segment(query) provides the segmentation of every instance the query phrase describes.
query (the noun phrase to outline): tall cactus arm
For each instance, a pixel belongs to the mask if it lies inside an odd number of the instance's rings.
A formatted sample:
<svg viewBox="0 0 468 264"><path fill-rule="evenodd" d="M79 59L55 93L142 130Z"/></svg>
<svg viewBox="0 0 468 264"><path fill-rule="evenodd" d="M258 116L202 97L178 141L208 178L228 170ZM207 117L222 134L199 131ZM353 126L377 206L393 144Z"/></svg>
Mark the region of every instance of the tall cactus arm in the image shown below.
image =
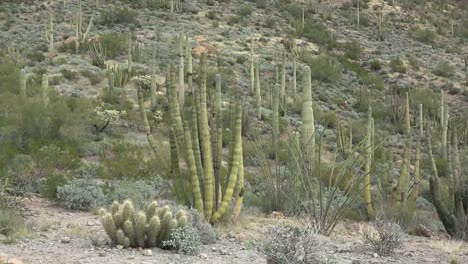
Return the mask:
<svg viewBox="0 0 468 264"><path fill-rule="evenodd" d="M372 205L371 198L371 191L370 193L371 185L371 169L372 155L372 151L373 151L371 142L372 132L372 109L373 108L369 107L368 112L368 119L366 141L366 150L365 173L365 177L364 196L367 209L367 214L369 219L374 219L375 215Z"/></svg>
<svg viewBox="0 0 468 264"><path fill-rule="evenodd" d="M310 161L312 162L314 161L315 143L315 136L314 115L312 106L311 77L310 67L306 66L304 72L304 81L302 111L303 124L302 127L302 145L307 148L307 156L310 157Z"/></svg>
<svg viewBox="0 0 468 264"><path fill-rule="evenodd" d="M214 200L214 177L213 160L211 144L210 132L208 122L207 102L206 83L206 74L207 69L206 54L203 54L201 60L201 71L200 100L200 111L201 139L203 155L204 167L205 179L204 177L205 201L204 206L205 216L206 221L210 221L213 212Z"/></svg>
<svg viewBox="0 0 468 264"><path fill-rule="evenodd" d="M191 133L191 132L188 125L186 121L184 128L185 132L185 143L187 155L187 160L190 176L191 174L191 180L192 192L194 196L195 206L196 209L201 213L203 213L203 202L200 188L196 165L195 163L195 159L192 146Z"/></svg>
<svg viewBox="0 0 468 264"><path fill-rule="evenodd" d="M232 199L233 194L237 181L239 166L239 162L242 157L241 150L241 146L242 142L240 134L241 136L242 114L242 108L239 103L236 110L236 126L235 130L236 138L234 154L233 162L231 170L228 181L228 184L224 193L222 201L220 206L213 216L211 220L214 222L218 221L225 213L228 209L230 203Z"/></svg>

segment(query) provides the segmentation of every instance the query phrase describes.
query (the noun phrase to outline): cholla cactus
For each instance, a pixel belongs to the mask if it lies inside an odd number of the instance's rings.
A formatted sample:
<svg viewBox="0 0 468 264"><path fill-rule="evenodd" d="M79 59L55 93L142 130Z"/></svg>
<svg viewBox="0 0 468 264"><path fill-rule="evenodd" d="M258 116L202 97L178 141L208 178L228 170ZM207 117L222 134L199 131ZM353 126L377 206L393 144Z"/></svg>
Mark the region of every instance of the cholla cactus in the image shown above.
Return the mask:
<svg viewBox="0 0 468 264"><path fill-rule="evenodd" d="M169 239L176 228L183 227L188 224L188 219L185 211L179 209L174 219L170 207L157 208L157 201L152 202L147 208L146 212L142 211L136 212L131 201L128 200L121 204L114 202L110 212L106 212L104 208L100 210L101 217L101 221L105 231L114 244L126 247L139 247L144 248L159 247L163 247L163 242Z"/></svg>

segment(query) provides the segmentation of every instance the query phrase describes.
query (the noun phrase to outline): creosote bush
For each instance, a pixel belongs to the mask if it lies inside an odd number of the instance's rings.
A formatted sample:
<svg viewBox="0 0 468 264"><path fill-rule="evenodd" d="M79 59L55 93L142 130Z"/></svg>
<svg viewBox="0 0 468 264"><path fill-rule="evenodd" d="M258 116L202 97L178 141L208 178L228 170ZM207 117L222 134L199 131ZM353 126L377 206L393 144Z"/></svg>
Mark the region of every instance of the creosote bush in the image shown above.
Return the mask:
<svg viewBox="0 0 468 264"><path fill-rule="evenodd" d="M101 188L96 180L92 179L76 179L71 181L67 184L58 188L57 193L57 197L59 201L62 206L68 209L75 210L89 210L106 204L107 200Z"/></svg>
<svg viewBox="0 0 468 264"><path fill-rule="evenodd" d="M401 239L403 234L399 225L387 220L377 220L372 224L375 230L369 230L369 229L364 232L364 239L366 243L370 245L375 252L381 255L387 256L393 254L395 250L401 246Z"/></svg>

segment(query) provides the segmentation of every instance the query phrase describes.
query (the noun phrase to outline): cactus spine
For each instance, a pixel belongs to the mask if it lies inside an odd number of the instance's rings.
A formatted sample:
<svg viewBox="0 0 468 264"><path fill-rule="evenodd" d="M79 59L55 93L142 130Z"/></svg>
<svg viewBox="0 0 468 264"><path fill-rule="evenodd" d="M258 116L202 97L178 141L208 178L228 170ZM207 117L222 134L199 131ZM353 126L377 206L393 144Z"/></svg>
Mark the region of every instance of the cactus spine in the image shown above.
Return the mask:
<svg viewBox="0 0 468 264"><path fill-rule="evenodd" d="M260 120L262 118L261 111L262 100L261 95L260 78L259 69L259 64L257 60L255 70L255 94L256 100L257 114L257 118Z"/></svg>
<svg viewBox="0 0 468 264"><path fill-rule="evenodd" d="M373 219L375 216L374 210L372 206L370 189L371 187L371 170L372 154L373 150L371 140L372 142L372 119L373 121L372 114L372 109L370 106L368 109L367 137L366 135L366 148L365 146L366 151L365 172L365 179L364 196L367 209L367 214L369 219Z"/></svg>
<svg viewBox="0 0 468 264"><path fill-rule="evenodd" d="M52 9L49 9L49 23L48 28L46 25L45 34L46 41L50 42L49 43L48 49L49 55L49 61L51 64L53 59L54 53L54 30L53 13Z"/></svg>
<svg viewBox="0 0 468 264"><path fill-rule="evenodd" d="M41 102L43 107L47 107L49 99L48 96L49 87L49 83L47 74L43 74L42 77L41 94Z"/></svg>
<svg viewBox="0 0 468 264"><path fill-rule="evenodd" d="M315 151L315 136L314 115L312 105L312 93L311 76L310 67L306 65L304 72L304 83L303 92L302 115L303 120L302 131L302 144L306 149L305 157L310 157L309 163L313 164L315 157L314 153Z"/></svg>
<svg viewBox="0 0 468 264"><path fill-rule="evenodd" d="M20 72L20 80L19 85L20 83L19 91L20 97L24 99L25 97L26 99L26 94L27 90L26 86L27 82L26 72L23 68Z"/></svg>

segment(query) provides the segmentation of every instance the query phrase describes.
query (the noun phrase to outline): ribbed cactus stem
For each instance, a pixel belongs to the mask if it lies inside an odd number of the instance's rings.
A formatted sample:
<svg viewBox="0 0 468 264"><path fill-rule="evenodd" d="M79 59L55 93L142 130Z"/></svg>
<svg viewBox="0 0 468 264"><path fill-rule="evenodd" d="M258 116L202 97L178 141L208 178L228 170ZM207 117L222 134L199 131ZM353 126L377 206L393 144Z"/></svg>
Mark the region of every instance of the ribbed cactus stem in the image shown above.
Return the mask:
<svg viewBox="0 0 468 264"><path fill-rule="evenodd" d="M222 112L221 105L222 101L221 94L221 78L220 74L216 74L215 79L215 90L213 107L213 116L211 130L212 128L212 141L213 139L212 147L214 155L213 158L214 167L215 187L215 207L217 210L221 197L220 193L221 191L220 180L220 176L222 153L222 133L220 134L218 133L218 129L222 129Z"/></svg>
<svg viewBox="0 0 468 264"><path fill-rule="evenodd" d="M108 79L109 83L109 88L108 93L109 97L112 97L115 86L115 76L114 72L110 72L109 75Z"/></svg>
<svg viewBox="0 0 468 264"><path fill-rule="evenodd" d="M206 54L203 54L201 60L201 73L200 98L200 109L201 141L203 156L204 172L205 176L204 180L205 198L204 208L205 212L205 220L210 221L213 212L214 200L214 179L213 158L211 144L210 132L208 122L207 102L206 83L207 65L206 58Z"/></svg>
<svg viewBox="0 0 468 264"><path fill-rule="evenodd" d="M305 156L310 158L308 162L311 164L314 162L315 142L315 135L314 116L312 104L312 93L311 76L310 67L306 66L304 70L303 91L302 116L303 120L302 129L302 146L304 146L306 150Z"/></svg>
<svg viewBox="0 0 468 264"><path fill-rule="evenodd" d="M49 100L48 96L49 88L49 83L47 74L43 74L42 76L41 93L41 102L43 107L47 107Z"/></svg>
<svg viewBox="0 0 468 264"><path fill-rule="evenodd" d="M157 62L157 49L155 44L153 44L152 53L151 73L151 85L150 89L151 97L151 109L154 111L156 109L157 99L157 78L156 74Z"/></svg>
<svg viewBox="0 0 468 264"><path fill-rule="evenodd" d="M27 81L26 72L23 68L20 72L20 80L19 85L20 83L19 91L20 97L24 99L25 98L26 98L27 89L26 87Z"/></svg>
<svg viewBox="0 0 468 264"><path fill-rule="evenodd" d="M111 214L107 214L102 217L101 221L103 225L104 229L106 233L111 239L113 242L117 241L117 230Z"/></svg>
<svg viewBox="0 0 468 264"><path fill-rule="evenodd" d="M441 88L440 93L440 106L439 110L440 122L440 128L442 129L444 125L444 116L445 110L444 112L445 100L444 92Z"/></svg>
<svg viewBox="0 0 468 264"><path fill-rule="evenodd" d="M186 43L186 47L187 69L187 75L189 90L190 92L194 93L193 84L193 67L192 50L190 42L188 37L187 35Z"/></svg>
<svg viewBox="0 0 468 264"><path fill-rule="evenodd" d="M405 95L405 144L403 156L403 163L401 169L400 177L397 184L396 195L396 199L397 203L401 205L402 203L406 202L408 189L408 185L410 173L410 161L411 139L410 122L409 107L410 109L409 100L409 95L407 92Z"/></svg>
<svg viewBox="0 0 468 264"><path fill-rule="evenodd" d="M128 75L131 76L133 65L133 57L132 53L133 47L133 42L131 34L129 36L129 42L127 58L128 61L127 68Z"/></svg>
<svg viewBox="0 0 468 264"><path fill-rule="evenodd" d="M364 196L367 209L367 215L369 219L373 219L375 216L374 210L372 206L370 189L371 189L371 173L372 151L372 146L371 142L372 134L372 109L370 106L368 109L368 121L367 125L366 146L365 175L365 179Z"/></svg>
<svg viewBox="0 0 468 264"><path fill-rule="evenodd" d="M280 92L281 104L280 102L283 111L286 113L287 104L286 85L286 53L283 52L282 58L281 71L281 88Z"/></svg>
<svg viewBox="0 0 468 264"><path fill-rule="evenodd" d="M421 141L423 137L423 105L419 103L418 107L419 113L419 119L418 123L419 127L419 136L417 140L416 150L416 154L414 168L414 179L412 191L412 207L415 208L415 207L419 193L420 172L421 149Z"/></svg>
<svg viewBox="0 0 468 264"><path fill-rule="evenodd" d="M195 157L193 151L191 136L191 132L187 123L185 123L185 143L187 155L187 163L189 171L189 175L191 175L191 179L192 193L194 197L195 207L200 213L203 213L203 203L201 191L200 189L199 178L195 161Z"/></svg>
<svg viewBox="0 0 468 264"><path fill-rule="evenodd" d="M235 136L239 137L236 139L240 141L239 147L239 151L241 156L239 159L238 171L236 187L235 188L236 192L234 209L234 219L238 219L239 218L242 207L245 189L244 188L244 169L243 154L242 137L241 133L239 133Z"/></svg>
<svg viewBox="0 0 468 264"><path fill-rule="evenodd" d="M144 248L145 246L145 238L146 224L147 220L146 215L144 212L140 211L137 216L135 225L136 241L138 246Z"/></svg>
<svg viewBox="0 0 468 264"><path fill-rule="evenodd" d="M442 145L441 143L442 151L442 155L444 160L447 160L447 139L448 131L449 113L449 108L447 104L445 104L443 108L443 114L444 118L443 118L442 137Z"/></svg>
<svg viewBox="0 0 468 264"><path fill-rule="evenodd" d="M295 56L293 59L293 73L292 88L292 92L294 98L297 92L297 62Z"/></svg>
<svg viewBox="0 0 468 264"><path fill-rule="evenodd" d="M278 151L279 145L279 102L280 88L278 83L276 83L274 87L273 100L273 104L272 123L272 132L273 142L275 153L275 160L277 160Z"/></svg>
<svg viewBox="0 0 468 264"><path fill-rule="evenodd" d="M157 216L153 216L150 221L148 231L148 245L150 248L155 247L157 246L159 231L160 233L161 226L159 218Z"/></svg>
<svg viewBox="0 0 468 264"><path fill-rule="evenodd" d="M53 13L52 9L49 9L49 24L47 28L46 26L45 33L45 37L46 39L49 43L48 49L49 55L49 61L51 64L53 59L54 53L54 30Z"/></svg>
<svg viewBox="0 0 468 264"><path fill-rule="evenodd" d="M259 64L257 60L255 70L255 93L256 103L257 113L257 117L259 120L262 118L261 111L262 101L261 94L260 79L259 68Z"/></svg>
<svg viewBox="0 0 468 264"><path fill-rule="evenodd" d="M236 186L238 176L239 164L240 159L242 159L241 146L242 142L241 137L242 113L242 108L239 103L236 110L236 127L234 132L236 136L236 138L233 162L229 177L228 179L228 183L226 187L221 204L219 208L212 217L212 221L215 222L221 218L225 214L228 209L232 199L235 186Z"/></svg>
<svg viewBox="0 0 468 264"><path fill-rule="evenodd" d="M199 177L199 182L200 186L204 186L204 173L201 156L198 128L198 121L196 108L192 108L192 121L191 125L192 145L198 177Z"/></svg>
<svg viewBox="0 0 468 264"><path fill-rule="evenodd" d="M126 200L123 205L122 214L123 221L124 221L128 220L132 218L134 214L134 207L131 201L130 200Z"/></svg>
<svg viewBox="0 0 468 264"><path fill-rule="evenodd" d="M136 235L133 223L133 216L135 215L132 215L132 219L126 220L124 223L123 230L125 234L125 236L129 239L130 245L130 246L134 247L137 246L136 241Z"/></svg>
<svg viewBox="0 0 468 264"><path fill-rule="evenodd" d="M185 38L182 32L179 36L178 53L179 58L178 77L178 87L177 85L178 91L178 96L179 104L181 111L184 107L185 97L185 89L184 72L185 74L184 67L184 42Z"/></svg>
<svg viewBox="0 0 468 264"><path fill-rule="evenodd" d="M256 91L255 90L255 73L254 56L254 40L252 37L251 43L250 60L251 63L250 68L250 81L251 87L250 87L252 92Z"/></svg>

